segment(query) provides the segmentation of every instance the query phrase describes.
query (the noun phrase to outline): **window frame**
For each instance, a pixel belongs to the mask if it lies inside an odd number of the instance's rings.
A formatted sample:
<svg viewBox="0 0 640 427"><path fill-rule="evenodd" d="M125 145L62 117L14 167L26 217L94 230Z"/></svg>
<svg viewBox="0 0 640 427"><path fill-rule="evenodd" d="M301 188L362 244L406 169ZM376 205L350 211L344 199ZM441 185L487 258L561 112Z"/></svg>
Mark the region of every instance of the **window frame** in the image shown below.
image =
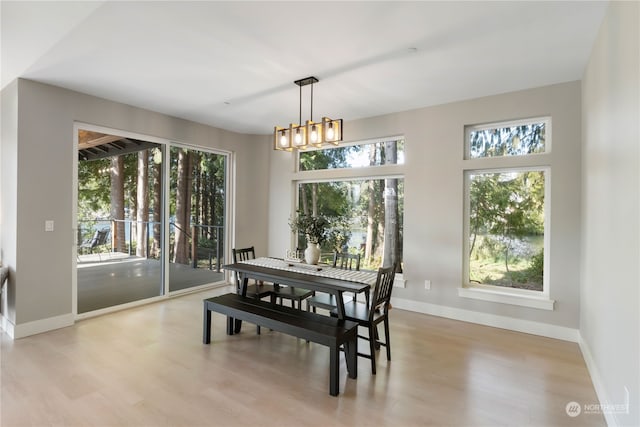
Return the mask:
<svg viewBox="0 0 640 427"><path fill-rule="evenodd" d="M464 158L462 162L463 196L463 229L462 282L457 294L461 297L489 301L553 311L555 302L550 297L551 284L550 255L551 229L551 200L552 170L550 157L552 136L551 131L551 117L538 117L538 118L504 121L477 125L465 126L464 133ZM493 285L471 283L469 279L470 265L469 245L470 221L470 187L472 174L491 173L527 172L528 171L543 171L545 179L544 200L544 259L543 290L539 291L504 287ZM513 156L502 156L470 158L469 133L473 130L490 129L536 123L544 122L546 127L545 152Z"/></svg>

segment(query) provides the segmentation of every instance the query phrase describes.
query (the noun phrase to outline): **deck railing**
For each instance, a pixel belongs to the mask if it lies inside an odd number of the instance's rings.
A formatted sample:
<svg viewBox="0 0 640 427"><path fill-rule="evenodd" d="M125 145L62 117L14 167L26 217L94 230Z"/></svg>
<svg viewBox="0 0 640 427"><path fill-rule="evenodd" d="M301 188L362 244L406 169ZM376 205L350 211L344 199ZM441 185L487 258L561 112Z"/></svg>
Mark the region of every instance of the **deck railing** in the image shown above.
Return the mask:
<svg viewBox="0 0 640 427"><path fill-rule="evenodd" d="M146 244L143 256L147 258L159 259L161 254L159 243L159 236L156 241L156 233L151 232L154 226L159 226L160 222L107 219L97 219L93 220L78 220L78 251L86 245L82 244L89 241L97 230L108 228L110 237L108 244L96 249L123 253L134 256L138 245L137 236L137 227L141 226L145 227ZM220 272L220 266L224 264L224 227L205 224L192 224L188 231L182 230L190 241L189 265L193 268L206 268ZM173 263L173 256L175 240L175 230L180 228L175 222L170 222L169 251L169 258ZM124 230L124 241L118 243L118 237L120 230Z"/></svg>

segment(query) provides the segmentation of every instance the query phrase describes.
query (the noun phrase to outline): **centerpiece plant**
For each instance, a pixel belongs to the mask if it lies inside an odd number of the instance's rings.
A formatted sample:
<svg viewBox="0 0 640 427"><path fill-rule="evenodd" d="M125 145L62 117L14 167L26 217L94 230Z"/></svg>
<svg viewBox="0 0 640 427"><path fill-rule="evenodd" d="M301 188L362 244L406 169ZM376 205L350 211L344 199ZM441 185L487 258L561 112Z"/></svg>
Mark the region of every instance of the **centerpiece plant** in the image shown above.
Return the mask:
<svg viewBox="0 0 640 427"><path fill-rule="evenodd" d="M307 214L301 211L297 211L295 216L289 222L290 227L293 232L304 234L307 239L307 248L305 251L305 261L309 264L317 264L320 257L320 245L326 241L329 237L329 232L331 224L328 218L322 215L313 215Z"/></svg>

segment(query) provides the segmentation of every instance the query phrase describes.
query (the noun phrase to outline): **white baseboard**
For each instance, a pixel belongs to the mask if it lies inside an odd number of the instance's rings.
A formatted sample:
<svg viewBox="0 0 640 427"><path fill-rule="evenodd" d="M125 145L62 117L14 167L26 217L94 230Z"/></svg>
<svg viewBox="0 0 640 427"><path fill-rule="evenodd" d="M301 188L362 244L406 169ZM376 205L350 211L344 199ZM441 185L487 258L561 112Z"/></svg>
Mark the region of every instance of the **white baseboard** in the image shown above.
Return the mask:
<svg viewBox="0 0 640 427"><path fill-rule="evenodd" d="M17 339L73 325L74 323L74 317L71 313L67 314L17 325L13 324L10 320L3 316L2 317L2 327L9 336L13 339Z"/></svg>
<svg viewBox="0 0 640 427"><path fill-rule="evenodd" d="M0 326L13 340L14 336L14 324L2 313L0 317Z"/></svg>
<svg viewBox="0 0 640 427"><path fill-rule="evenodd" d="M597 395L599 402L602 407L613 407L612 403L607 394L598 369L592 356L589 346L583 339L580 334L578 342L580 348ZM608 426L613 427L620 425L617 421L616 414L610 411L602 411Z"/></svg>
<svg viewBox="0 0 640 427"><path fill-rule="evenodd" d="M555 325L503 316L450 307L398 298L392 298L392 303L393 307L406 310L452 319L515 331L573 342L579 342L579 330Z"/></svg>

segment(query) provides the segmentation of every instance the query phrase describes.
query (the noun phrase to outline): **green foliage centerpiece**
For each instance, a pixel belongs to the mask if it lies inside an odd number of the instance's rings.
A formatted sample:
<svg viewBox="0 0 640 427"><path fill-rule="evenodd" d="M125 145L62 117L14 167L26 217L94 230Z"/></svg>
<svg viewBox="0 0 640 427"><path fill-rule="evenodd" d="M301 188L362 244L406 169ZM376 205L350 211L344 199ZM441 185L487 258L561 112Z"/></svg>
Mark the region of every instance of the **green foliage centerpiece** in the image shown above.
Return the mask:
<svg viewBox="0 0 640 427"><path fill-rule="evenodd" d="M301 233L305 235L307 239L307 248L305 251L305 261L309 264L317 264L320 257L320 244L324 243L329 236L330 222L327 217L321 215L313 216L297 210L296 216L289 221L290 228L294 232Z"/></svg>

